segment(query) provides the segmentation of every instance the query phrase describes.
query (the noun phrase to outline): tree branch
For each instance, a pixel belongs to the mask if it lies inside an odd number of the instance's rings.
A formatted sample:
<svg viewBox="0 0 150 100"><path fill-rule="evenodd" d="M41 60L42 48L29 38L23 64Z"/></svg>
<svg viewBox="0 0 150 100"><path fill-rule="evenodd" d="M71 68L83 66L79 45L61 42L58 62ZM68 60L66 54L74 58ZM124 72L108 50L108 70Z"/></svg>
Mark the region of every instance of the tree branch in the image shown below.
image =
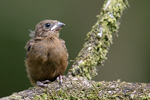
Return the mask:
<svg viewBox="0 0 150 100"><path fill-rule="evenodd" d="M98 19L94 26L92 28L90 32L88 32L84 45L82 49L76 58L76 59L70 70L68 74L69 75L77 76L78 75L86 78L90 80L95 76L97 75L97 71L96 67L100 65L103 65L103 62L107 59L106 55L110 46L111 43L112 45L112 37L113 33L117 33L120 24L119 21L123 12L129 5L127 0L105 0L105 2L101 11L100 15L97 15Z"/></svg>
<svg viewBox="0 0 150 100"><path fill-rule="evenodd" d="M100 82L90 81L82 77L69 77L71 78L67 78L66 81L64 81L62 86L59 85L58 82L54 82L48 85L49 88L44 88L46 89L36 86L31 88L17 93L15 93L10 96L2 98L0 100L8 100L12 99L19 100L52 100L50 99L61 100L65 99L74 100L80 100L78 99L85 100L89 99L87 100L107 99L105 100L112 99L116 99L120 100L125 99L139 100L143 99L146 100L150 99L150 83L144 84L146 83L133 83L121 82L118 80L119 81L107 82L104 81Z"/></svg>
<svg viewBox="0 0 150 100"><path fill-rule="evenodd" d="M10 96L2 98L0 100L17 99L22 100L27 99L25 100L33 99L37 100L42 99L85 99L83 100L90 99L150 99L150 83L132 83L116 81L111 82L107 82L103 81L99 82L91 81L92 78L97 75L97 71L96 67L103 64L103 62L107 59L106 56L107 53L111 43L112 43L112 37L113 33L117 33L120 24L119 21L121 17L123 11L129 6L127 0L106 0L101 11L100 15L96 16L99 18L95 24L87 35L84 45L82 49L75 60L74 64L72 66L67 75L66 81L63 81L63 85L61 87L56 81L52 83L48 84L48 88L43 88L36 86L26 90L16 93L14 93Z"/></svg>

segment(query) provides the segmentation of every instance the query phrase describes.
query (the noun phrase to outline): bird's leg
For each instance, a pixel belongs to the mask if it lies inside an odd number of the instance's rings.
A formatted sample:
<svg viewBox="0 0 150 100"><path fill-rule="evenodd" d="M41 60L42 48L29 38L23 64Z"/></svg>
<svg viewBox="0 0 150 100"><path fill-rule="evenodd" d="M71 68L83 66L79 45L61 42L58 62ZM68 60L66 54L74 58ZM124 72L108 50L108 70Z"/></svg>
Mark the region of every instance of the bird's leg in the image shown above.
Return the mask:
<svg viewBox="0 0 150 100"><path fill-rule="evenodd" d="M57 77L57 81L60 81L59 84L62 85L62 79L66 79L66 77L61 75L60 75Z"/></svg>
<svg viewBox="0 0 150 100"><path fill-rule="evenodd" d="M47 87L49 86L45 83L50 83L52 81L46 80L44 81L37 81L37 85L41 87Z"/></svg>

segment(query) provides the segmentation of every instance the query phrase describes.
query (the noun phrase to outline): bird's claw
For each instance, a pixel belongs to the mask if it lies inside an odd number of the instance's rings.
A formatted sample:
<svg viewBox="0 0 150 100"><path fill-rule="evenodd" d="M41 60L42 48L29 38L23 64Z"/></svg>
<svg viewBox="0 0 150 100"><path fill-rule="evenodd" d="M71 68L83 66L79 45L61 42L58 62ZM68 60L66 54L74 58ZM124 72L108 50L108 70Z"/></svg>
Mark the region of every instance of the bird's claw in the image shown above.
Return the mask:
<svg viewBox="0 0 150 100"><path fill-rule="evenodd" d="M59 81L59 84L62 85L62 79L66 79L66 77L61 75L57 77L57 81Z"/></svg>
<svg viewBox="0 0 150 100"><path fill-rule="evenodd" d="M45 83L50 83L52 81L46 80L44 81L37 81L37 85L41 87L47 87L49 86Z"/></svg>

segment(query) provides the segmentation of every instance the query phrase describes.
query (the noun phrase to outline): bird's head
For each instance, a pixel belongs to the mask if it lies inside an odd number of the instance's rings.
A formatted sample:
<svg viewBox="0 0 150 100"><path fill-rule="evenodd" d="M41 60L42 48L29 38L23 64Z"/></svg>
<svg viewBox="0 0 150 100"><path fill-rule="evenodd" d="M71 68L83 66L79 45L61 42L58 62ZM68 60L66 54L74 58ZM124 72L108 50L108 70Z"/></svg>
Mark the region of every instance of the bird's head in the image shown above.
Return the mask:
<svg viewBox="0 0 150 100"><path fill-rule="evenodd" d="M44 20L40 22L36 25L34 36L32 37L41 36L46 36L53 35L57 37L59 37L59 32L65 24L60 22L56 20Z"/></svg>

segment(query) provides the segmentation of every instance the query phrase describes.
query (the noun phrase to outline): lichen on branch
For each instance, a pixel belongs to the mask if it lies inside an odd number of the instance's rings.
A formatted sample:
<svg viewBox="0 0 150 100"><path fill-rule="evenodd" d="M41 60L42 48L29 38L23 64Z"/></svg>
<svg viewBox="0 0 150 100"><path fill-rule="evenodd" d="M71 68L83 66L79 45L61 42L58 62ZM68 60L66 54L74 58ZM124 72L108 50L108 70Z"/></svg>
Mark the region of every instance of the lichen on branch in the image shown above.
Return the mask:
<svg viewBox="0 0 150 100"><path fill-rule="evenodd" d="M105 81L96 82L94 81L90 81L82 77L70 77L72 78L67 78L63 83L61 87L57 81L56 83L56 81L48 85L49 88L44 88L36 86L26 90L16 93L14 93L10 96L2 98L0 98L0 100L65 100L63 99L68 100L149 100L150 98L150 83L137 83L121 82L120 80L116 81L109 82Z"/></svg>
<svg viewBox="0 0 150 100"><path fill-rule="evenodd" d="M107 59L106 55L110 46L111 43L112 45L112 37L113 33L117 33L120 23L119 21L123 12L129 5L127 0L106 0L101 10L101 12L98 16L97 14L98 19L94 26L92 27L91 31L87 33L87 38L86 36L85 42L83 47L76 58L74 63L73 64L71 69L69 70L68 75L77 76L81 76L86 78L90 80L95 76L97 75L97 66L102 65L103 65L103 62Z"/></svg>

